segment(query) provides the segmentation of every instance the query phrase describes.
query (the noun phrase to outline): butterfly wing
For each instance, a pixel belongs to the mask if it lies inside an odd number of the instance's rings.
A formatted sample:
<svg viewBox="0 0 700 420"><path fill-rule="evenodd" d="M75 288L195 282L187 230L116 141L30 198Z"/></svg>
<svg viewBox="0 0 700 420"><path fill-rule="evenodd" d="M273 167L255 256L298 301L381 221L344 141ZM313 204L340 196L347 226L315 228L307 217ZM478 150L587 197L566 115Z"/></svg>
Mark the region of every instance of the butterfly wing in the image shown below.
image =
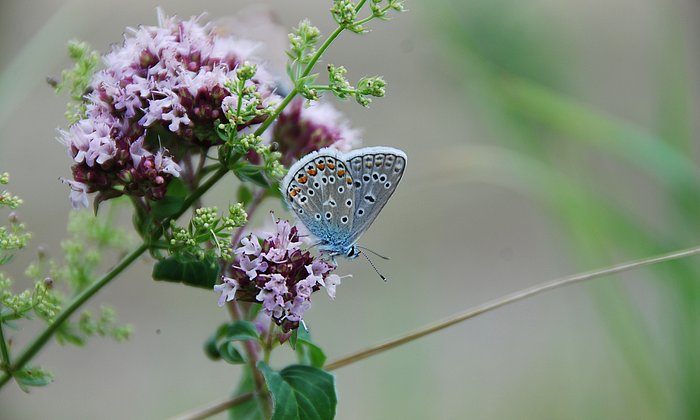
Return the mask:
<svg viewBox="0 0 700 420"><path fill-rule="evenodd" d="M388 147L368 147L348 153L345 157L353 181L354 197L354 213L352 219L352 231L348 239L349 244L354 243L376 218L395 190L405 170L407 159L406 154L400 150Z"/></svg>
<svg viewBox="0 0 700 420"><path fill-rule="evenodd" d="M353 180L341 153L334 149L325 148L307 155L293 165L283 180L281 186L282 192L288 205L310 232L326 243L333 245L346 243L352 231L352 220L355 196L353 189Z"/></svg>

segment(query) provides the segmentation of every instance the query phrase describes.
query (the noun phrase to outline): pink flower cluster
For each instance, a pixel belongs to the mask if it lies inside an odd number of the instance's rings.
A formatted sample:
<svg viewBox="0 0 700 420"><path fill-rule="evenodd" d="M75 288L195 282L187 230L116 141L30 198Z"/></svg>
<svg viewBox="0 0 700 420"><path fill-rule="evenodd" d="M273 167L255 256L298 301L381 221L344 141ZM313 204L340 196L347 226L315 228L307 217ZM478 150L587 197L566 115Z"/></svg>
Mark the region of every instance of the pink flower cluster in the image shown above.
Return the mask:
<svg viewBox="0 0 700 420"><path fill-rule="evenodd" d="M311 305L310 298L312 293L324 287L331 298L335 298L335 288L341 281L341 277L331 273L336 267L327 261L315 258L307 251L301 251L297 228L284 220L277 220L276 231L268 234L261 240L253 234L242 239L240 246L235 251L235 262L229 269L227 275L222 276L222 283L214 287L215 291L221 293L218 303L220 307L235 298L236 300L262 303L263 311L274 319L286 332L298 327L304 313Z"/></svg>
<svg viewBox="0 0 700 420"><path fill-rule="evenodd" d="M225 121L225 109L238 100L224 85L236 77L235 68L245 61L255 61L252 56L255 46L252 42L215 34L211 25L200 23L197 17L185 21L159 15L159 25L129 28L123 44L103 57L105 68L94 75L89 92L86 96L87 116L60 134L60 140L67 148L75 163L72 169L74 181L68 181L73 191L71 197L74 207L87 206L87 193L99 191L105 199L124 194L158 200L164 196L169 180L180 175L181 167L176 163L194 153L206 153L206 148L222 143L215 131L216 120ZM259 64L256 75L248 82L255 85L265 101L273 97L273 81ZM253 120L248 125L261 123Z"/></svg>

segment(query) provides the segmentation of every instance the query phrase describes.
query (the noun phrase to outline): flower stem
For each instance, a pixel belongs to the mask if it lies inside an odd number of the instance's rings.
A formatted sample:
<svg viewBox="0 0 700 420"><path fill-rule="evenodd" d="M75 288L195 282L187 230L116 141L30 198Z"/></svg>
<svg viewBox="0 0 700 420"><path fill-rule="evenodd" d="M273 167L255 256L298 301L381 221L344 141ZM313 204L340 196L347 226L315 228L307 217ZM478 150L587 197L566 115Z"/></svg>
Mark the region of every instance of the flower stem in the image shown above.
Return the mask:
<svg viewBox="0 0 700 420"><path fill-rule="evenodd" d="M2 323L0 320L0 349L2 358L0 365L0 370L5 370L3 369L8 368L11 366L11 362L9 354L2 327Z"/></svg>
<svg viewBox="0 0 700 420"><path fill-rule="evenodd" d="M266 346L264 348L264 359L263 359L266 364L269 364L271 352L273 347L273 342L274 332L276 325L273 318L271 316L268 330L268 334L266 342Z"/></svg>
<svg viewBox="0 0 700 420"><path fill-rule="evenodd" d="M325 365L323 370L332 371L420 338L498 308L562 286L594 279L635 269L642 267L684 258L700 254L700 245L682 250L643 259L622 263L606 268L577 274L541 283L482 304L446 319L419 329L413 332L367 349L350 355ZM204 408L175 417L171 419L186 420L203 419L243 403L252 397L253 393L248 393L223 401L218 401Z"/></svg>
<svg viewBox="0 0 700 420"><path fill-rule="evenodd" d="M342 33L345 28L344 26L338 26L324 42L311 59L299 77L302 78L309 75L323 54L336 38ZM276 119L286 107L294 98L299 92L296 86L288 94L269 117L258 127L254 133L255 137L261 135ZM356 7L356 11L359 11L366 1L367 0L361 0Z"/></svg>
<svg viewBox="0 0 700 420"><path fill-rule="evenodd" d="M255 384L256 393L261 410L265 418L270 418L271 414L271 409L270 402L266 388L265 381L261 373L257 368L257 363L259 359L255 344L251 341L244 341L243 344L244 350L247 356L247 359ZM244 317L239 304L235 299L228 304L229 311L233 320L243 320Z"/></svg>
<svg viewBox="0 0 700 420"><path fill-rule="evenodd" d="M51 337L56 330L81 306L98 291L129 266L134 261L145 252L148 248L146 244L142 244L121 260L118 265L111 270L98 280L85 289L73 299L71 303L60 313L52 323L47 326L45 330L32 341L9 368L7 373L0 378L0 387L6 384L12 376L11 373L22 369L29 360L39 352Z"/></svg>
<svg viewBox="0 0 700 420"><path fill-rule="evenodd" d="M143 243L127 255L112 269L77 295L73 299L67 307L60 312L53 322L48 325L26 348L8 368L7 372L0 378L0 388L6 384L12 376L11 374L23 368L44 346L59 327L90 298L130 265L148 249L148 244ZM172 219L177 219L188 210L190 206L215 184L228 172L227 168L221 167L203 184L185 199L180 210L170 218L164 221L165 226Z"/></svg>
<svg viewBox="0 0 700 420"><path fill-rule="evenodd" d="M334 370L420 338L498 308L556 288L646 266L674 260L700 254L700 246L694 247L644 259L627 262L601 269L573 275L541 283L482 304L446 319L424 327L400 337L352 354L327 364L324 368L329 371Z"/></svg>

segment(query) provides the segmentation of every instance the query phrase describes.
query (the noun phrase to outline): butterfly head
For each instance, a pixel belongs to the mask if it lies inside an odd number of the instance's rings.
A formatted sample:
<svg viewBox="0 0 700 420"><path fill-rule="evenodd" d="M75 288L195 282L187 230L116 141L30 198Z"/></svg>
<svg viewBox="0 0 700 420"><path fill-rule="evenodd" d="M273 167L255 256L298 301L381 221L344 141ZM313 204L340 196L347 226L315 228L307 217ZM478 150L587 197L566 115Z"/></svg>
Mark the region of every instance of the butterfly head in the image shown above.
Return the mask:
<svg viewBox="0 0 700 420"><path fill-rule="evenodd" d="M352 245L346 250L345 255L345 257L349 259L353 259L357 258L360 254L360 252L357 246L356 245Z"/></svg>

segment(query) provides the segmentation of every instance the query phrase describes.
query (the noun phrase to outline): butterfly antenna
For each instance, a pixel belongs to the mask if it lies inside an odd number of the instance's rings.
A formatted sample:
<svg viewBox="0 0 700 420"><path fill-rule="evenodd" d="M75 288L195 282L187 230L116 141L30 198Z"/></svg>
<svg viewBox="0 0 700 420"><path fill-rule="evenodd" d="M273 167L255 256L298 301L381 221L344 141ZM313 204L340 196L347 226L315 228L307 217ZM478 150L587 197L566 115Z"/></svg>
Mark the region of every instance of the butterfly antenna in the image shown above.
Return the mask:
<svg viewBox="0 0 700 420"><path fill-rule="evenodd" d="M375 265L373 263L367 255L367 254L363 252L358 252L361 254L365 257L375 271L384 282L387 282L387 278L379 272Z"/></svg>
<svg viewBox="0 0 700 420"><path fill-rule="evenodd" d="M358 245L357 248L359 248L368 251L381 258L385 260L390 260L390 258L382 255L368 248L364 247Z"/></svg>

